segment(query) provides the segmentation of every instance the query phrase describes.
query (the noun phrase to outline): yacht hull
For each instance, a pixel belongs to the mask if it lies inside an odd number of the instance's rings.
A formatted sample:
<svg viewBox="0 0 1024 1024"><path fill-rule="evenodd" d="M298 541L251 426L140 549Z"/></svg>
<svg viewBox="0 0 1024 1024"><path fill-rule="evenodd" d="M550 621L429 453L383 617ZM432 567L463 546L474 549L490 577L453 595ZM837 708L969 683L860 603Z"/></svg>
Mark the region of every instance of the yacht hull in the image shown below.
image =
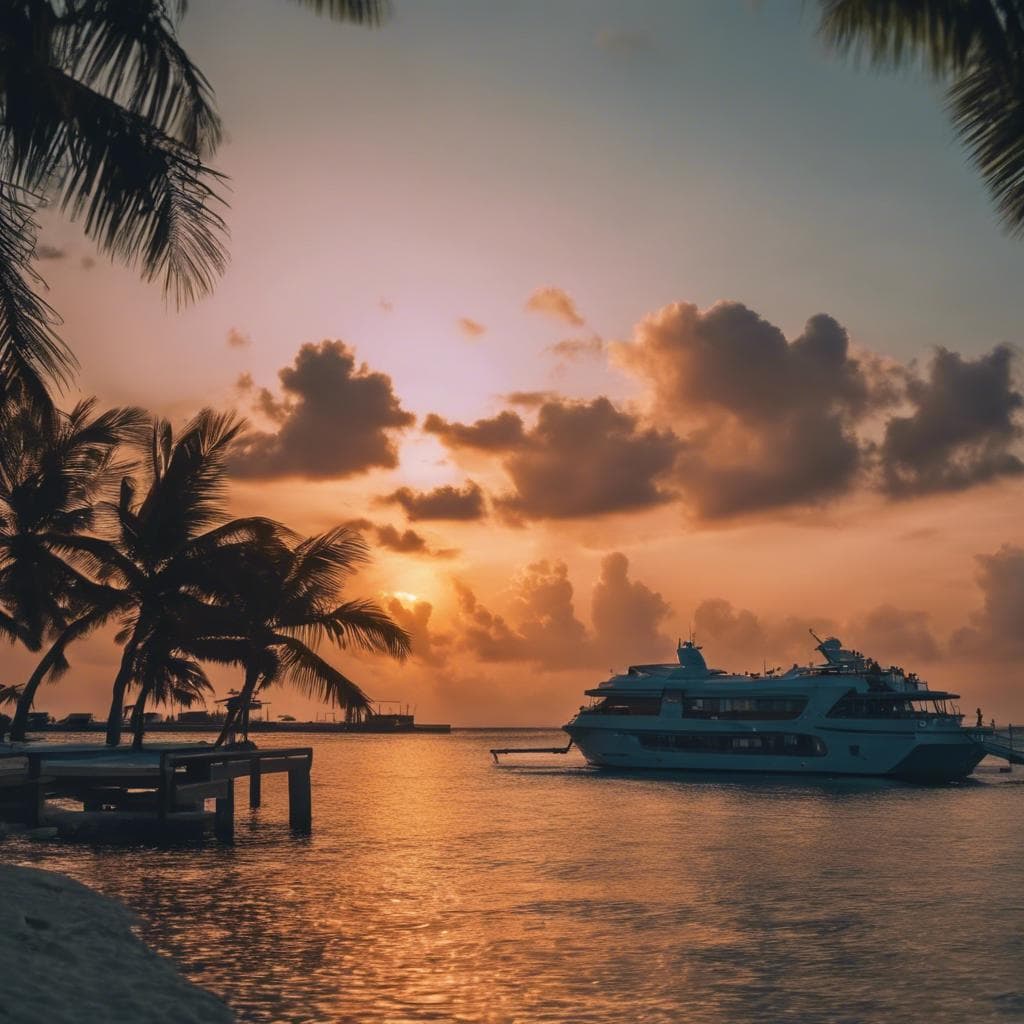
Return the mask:
<svg viewBox="0 0 1024 1024"><path fill-rule="evenodd" d="M958 781L968 777L986 753L964 730L909 732L832 729L809 730L816 740L817 753L802 756L753 753L699 752L671 749L679 734L658 727L654 719L651 728L639 728L633 723L616 727L592 727L573 724L564 727L590 765L607 768L705 772L727 771L760 774L812 774L890 777L919 783L940 783Z"/></svg>

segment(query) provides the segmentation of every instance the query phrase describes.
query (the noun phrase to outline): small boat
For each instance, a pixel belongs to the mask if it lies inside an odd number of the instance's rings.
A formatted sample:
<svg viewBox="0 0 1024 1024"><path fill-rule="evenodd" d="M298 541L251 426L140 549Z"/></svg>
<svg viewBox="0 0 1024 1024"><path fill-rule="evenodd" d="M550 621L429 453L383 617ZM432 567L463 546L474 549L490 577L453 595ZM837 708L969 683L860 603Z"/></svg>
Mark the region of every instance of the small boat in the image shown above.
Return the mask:
<svg viewBox="0 0 1024 1024"><path fill-rule="evenodd" d="M593 699L563 728L591 765L631 769L882 776L928 783L956 781L967 777L987 753L975 730L965 727L954 693L930 690L920 678L895 666L885 669L859 652L845 649L839 639L815 637L823 664L744 675L707 667L701 648L692 639L677 645L678 663L634 665L585 693Z"/></svg>

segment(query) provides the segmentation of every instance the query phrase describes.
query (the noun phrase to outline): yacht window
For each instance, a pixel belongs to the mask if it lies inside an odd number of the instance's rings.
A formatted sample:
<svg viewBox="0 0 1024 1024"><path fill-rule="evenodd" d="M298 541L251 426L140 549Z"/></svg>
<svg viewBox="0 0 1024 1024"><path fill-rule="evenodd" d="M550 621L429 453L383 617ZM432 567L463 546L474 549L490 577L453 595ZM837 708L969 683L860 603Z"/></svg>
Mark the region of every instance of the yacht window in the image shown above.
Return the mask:
<svg viewBox="0 0 1024 1024"><path fill-rule="evenodd" d="M593 708L593 712L604 714L659 716L661 708L661 697L649 696L634 696L613 694L605 698Z"/></svg>
<svg viewBox="0 0 1024 1024"><path fill-rule="evenodd" d="M807 697L749 697L725 698L694 696L682 698L683 716L690 718L712 718L730 720L784 720L797 718L806 709Z"/></svg>
<svg viewBox="0 0 1024 1024"><path fill-rule="evenodd" d="M638 738L641 745L646 749L709 754L759 755L812 757L825 756L827 748L820 738L805 734L773 733L741 734L719 733L651 733L641 733Z"/></svg>

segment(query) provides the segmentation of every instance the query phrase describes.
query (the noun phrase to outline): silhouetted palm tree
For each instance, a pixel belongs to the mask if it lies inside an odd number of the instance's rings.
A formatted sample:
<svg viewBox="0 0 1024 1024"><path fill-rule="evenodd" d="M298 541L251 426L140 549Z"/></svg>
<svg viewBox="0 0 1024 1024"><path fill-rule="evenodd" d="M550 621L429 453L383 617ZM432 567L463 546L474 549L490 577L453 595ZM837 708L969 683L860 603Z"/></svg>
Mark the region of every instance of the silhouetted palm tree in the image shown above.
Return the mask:
<svg viewBox="0 0 1024 1024"><path fill-rule="evenodd" d="M202 667L185 653L177 638L166 632L155 636L138 652L133 670L140 687L132 710L131 725L134 749L142 748L145 726L146 703L161 704L175 703L190 708L195 702L204 700L207 693L212 692L212 687Z"/></svg>
<svg viewBox="0 0 1024 1024"><path fill-rule="evenodd" d="M1006 230L1012 235L1024 235L1024 0L819 0L822 11L820 29L825 38L841 52L864 53L877 66L919 65L947 85L948 108L954 127L989 187Z"/></svg>
<svg viewBox="0 0 1024 1024"><path fill-rule="evenodd" d="M139 270L145 280L160 279L165 292L181 304L209 290L226 265L223 178L208 163L222 136L209 81L190 59L177 39L177 24L186 9L186 0L0 0L0 395L16 383L37 401L48 402L47 379L66 379L75 367L74 357L57 335L58 316L39 295L43 283L33 266L37 229L34 212L42 202L53 198L66 213L78 220L101 251ZM372 0L299 0L304 6L338 19L373 24L381 19L386 5Z"/></svg>
<svg viewBox="0 0 1024 1024"><path fill-rule="evenodd" d="M149 645L162 643L171 622L192 621L202 613L207 601L225 592L254 548L273 539L283 528L269 520L258 517L229 521L222 506L227 455L244 424L235 416L203 410L175 438L168 422L154 421L143 467L146 474L141 491L135 478L124 477L118 500L107 507L114 540L97 537L68 538L65 549L91 573L123 594L130 611L123 620L124 651L114 684L107 726L107 744L119 743L125 692L135 681L140 659L146 658Z"/></svg>
<svg viewBox="0 0 1024 1024"><path fill-rule="evenodd" d="M47 639L50 645L21 691L12 728L12 738L23 740L27 718L40 683L48 676L56 679L67 667L65 653L68 646L107 619L118 607L119 594L89 578L62 556L68 540L94 527L96 498L125 467L114 463L117 446L137 433L145 418L139 409L117 409L95 414L95 399L80 402L69 414L51 413L21 416L17 427L4 437L0 453L0 597L6 610L0 628L17 623L17 636L30 650L38 651Z"/></svg>
<svg viewBox="0 0 1024 1024"><path fill-rule="evenodd" d="M359 534L343 526L292 545L280 542L265 546L237 577L238 590L228 601L229 612L236 617L236 624L224 631L236 634L242 649L240 660L246 673L239 697L228 705L227 719L216 744L223 744L237 723L245 734L253 698L264 687L281 683L291 684L304 694L344 708L365 709L370 702L359 686L321 657L316 649L324 638L342 649L353 648L403 659L410 653L410 637L376 603L365 600L337 601L346 580L368 559L368 549Z"/></svg>

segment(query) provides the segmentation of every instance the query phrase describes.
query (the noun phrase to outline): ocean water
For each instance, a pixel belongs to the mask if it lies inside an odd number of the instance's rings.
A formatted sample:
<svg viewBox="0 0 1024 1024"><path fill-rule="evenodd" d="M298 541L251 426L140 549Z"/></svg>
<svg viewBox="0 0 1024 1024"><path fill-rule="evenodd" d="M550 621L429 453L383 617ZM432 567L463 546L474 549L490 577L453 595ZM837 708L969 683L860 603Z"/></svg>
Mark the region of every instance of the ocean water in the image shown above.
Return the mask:
<svg viewBox="0 0 1024 1024"><path fill-rule="evenodd" d="M578 755L520 757L495 768L487 752L491 746L557 745L563 737L555 731L457 731L451 735L260 737L261 746L314 745L312 836L297 838L287 832L285 778L264 778L264 807L250 813L244 783L238 784L236 843L162 848L6 841L0 858L64 871L135 909L146 941L177 959L187 977L219 993L245 1022L694 1022L1024 1022L1024 769L1008 775L983 767L970 784L931 789L884 781L615 774L587 768Z"/></svg>

